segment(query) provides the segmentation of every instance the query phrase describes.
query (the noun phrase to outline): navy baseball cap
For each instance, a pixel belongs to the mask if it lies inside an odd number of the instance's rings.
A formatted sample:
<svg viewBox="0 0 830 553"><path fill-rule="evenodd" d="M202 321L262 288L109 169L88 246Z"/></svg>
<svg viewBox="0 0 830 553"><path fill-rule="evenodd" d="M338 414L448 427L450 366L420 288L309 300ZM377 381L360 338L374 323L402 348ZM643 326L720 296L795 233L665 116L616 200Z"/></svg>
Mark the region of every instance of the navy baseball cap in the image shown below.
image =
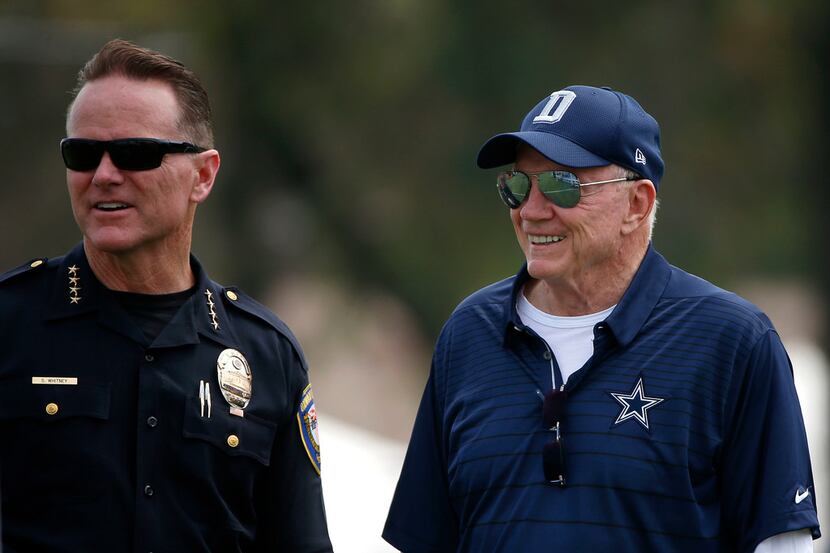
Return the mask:
<svg viewBox="0 0 830 553"><path fill-rule="evenodd" d="M615 164L627 168L652 181L657 188L664 171L664 165L660 151L659 124L631 97L606 87L600 88L576 85L555 92L540 101L525 117L518 132L497 134L488 140L479 151L476 162L480 168L492 168L513 163L516 158L516 149L519 144L525 143L556 163L574 168L593 167Z"/></svg>

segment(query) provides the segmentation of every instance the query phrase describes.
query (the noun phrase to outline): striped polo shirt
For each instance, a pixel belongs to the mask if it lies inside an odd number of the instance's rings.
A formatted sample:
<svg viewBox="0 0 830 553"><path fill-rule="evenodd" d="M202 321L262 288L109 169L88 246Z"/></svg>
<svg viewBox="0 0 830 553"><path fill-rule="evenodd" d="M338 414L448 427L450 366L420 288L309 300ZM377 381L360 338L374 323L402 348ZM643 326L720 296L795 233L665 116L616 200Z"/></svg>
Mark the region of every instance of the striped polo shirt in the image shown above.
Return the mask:
<svg viewBox="0 0 830 553"><path fill-rule="evenodd" d="M774 534L806 528L819 537L812 475L802 415L794 386L790 361L770 320L748 301L668 264L651 246L639 269L611 316L594 326L594 355L567 380L565 412L561 426L567 484L562 488L545 481L541 450L555 436L542 422L542 394L562 384L558 365L544 342L520 321L514 306L528 275L525 267L515 276L475 292L455 309L438 338L430 373L383 536L404 553L553 551L678 552L753 551L757 544Z"/></svg>

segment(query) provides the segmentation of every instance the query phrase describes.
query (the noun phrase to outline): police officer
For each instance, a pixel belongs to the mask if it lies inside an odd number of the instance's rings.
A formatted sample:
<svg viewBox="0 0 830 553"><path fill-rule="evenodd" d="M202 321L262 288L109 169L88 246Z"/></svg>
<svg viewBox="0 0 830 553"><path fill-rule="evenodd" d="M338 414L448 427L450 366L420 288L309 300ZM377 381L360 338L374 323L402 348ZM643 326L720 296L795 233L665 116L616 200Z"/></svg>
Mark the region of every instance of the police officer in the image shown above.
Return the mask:
<svg viewBox="0 0 830 553"><path fill-rule="evenodd" d="M108 43L82 68L67 118L67 138L60 142L73 212L84 240L62 258L34 260L0 277L0 455L4 552L178 552L331 551L322 497L315 407L301 348L283 321L238 290L213 282L190 251L195 209L210 195L221 161L214 147L208 96L194 74L175 60L119 39Z"/></svg>

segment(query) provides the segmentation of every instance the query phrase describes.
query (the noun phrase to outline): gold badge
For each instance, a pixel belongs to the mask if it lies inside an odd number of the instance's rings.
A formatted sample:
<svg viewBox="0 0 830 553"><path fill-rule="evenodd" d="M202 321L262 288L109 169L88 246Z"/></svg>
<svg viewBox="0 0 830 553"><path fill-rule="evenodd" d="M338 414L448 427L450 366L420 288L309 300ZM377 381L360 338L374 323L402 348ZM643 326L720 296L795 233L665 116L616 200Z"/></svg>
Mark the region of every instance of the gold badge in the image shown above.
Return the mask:
<svg viewBox="0 0 830 553"><path fill-rule="evenodd" d="M244 409L250 401L252 393L252 374L248 363L244 356L239 351L232 349L226 349L220 353L217 362L217 368L219 387L223 396L232 408Z"/></svg>

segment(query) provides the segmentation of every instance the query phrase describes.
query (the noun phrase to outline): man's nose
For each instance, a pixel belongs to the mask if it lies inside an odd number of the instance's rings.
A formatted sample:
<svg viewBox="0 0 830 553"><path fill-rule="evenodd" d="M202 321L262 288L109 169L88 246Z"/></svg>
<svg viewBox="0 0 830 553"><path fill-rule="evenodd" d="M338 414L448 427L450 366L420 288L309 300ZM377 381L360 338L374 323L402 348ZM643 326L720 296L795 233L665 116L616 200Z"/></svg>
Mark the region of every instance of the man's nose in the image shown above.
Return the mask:
<svg viewBox="0 0 830 553"><path fill-rule="evenodd" d="M95 170L92 181L92 184L100 186L110 184L120 184L123 180L123 172L115 166L108 152L104 152L98 166Z"/></svg>
<svg viewBox="0 0 830 553"><path fill-rule="evenodd" d="M529 219L533 219L548 218L552 215L554 207L552 202L539 190L538 181L538 177L534 175L530 177L531 183L527 198L520 208L522 218Z"/></svg>

